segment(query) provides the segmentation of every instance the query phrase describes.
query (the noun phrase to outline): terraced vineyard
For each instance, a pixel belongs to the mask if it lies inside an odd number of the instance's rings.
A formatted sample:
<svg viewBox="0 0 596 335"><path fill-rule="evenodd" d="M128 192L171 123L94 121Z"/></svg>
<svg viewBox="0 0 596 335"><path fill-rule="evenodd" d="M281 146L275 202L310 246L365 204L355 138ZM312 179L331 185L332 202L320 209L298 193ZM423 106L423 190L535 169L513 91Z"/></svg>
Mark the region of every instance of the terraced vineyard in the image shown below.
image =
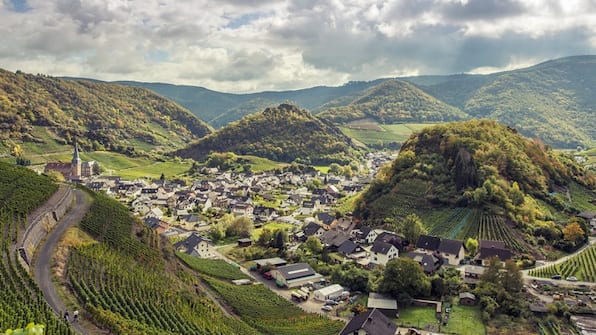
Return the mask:
<svg viewBox="0 0 596 335"><path fill-rule="evenodd" d="M46 333L60 335L73 334L69 326L57 318L45 301L39 288L28 273L23 268L17 260L18 255L15 251L15 244L18 232L26 228L27 214L47 200L58 187L47 178L40 176L29 170L0 163L0 248L0 334L10 328L22 328L32 322L45 325Z"/></svg>
<svg viewBox="0 0 596 335"><path fill-rule="evenodd" d="M442 220L442 222L434 225L429 231L430 235L453 239L458 237L460 233L467 225L467 223L472 211L467 208L458 207L458 208L453 209L448 217Z"/></svg>
<svg viewBox="0 0 596 335"><path fill-rule="evenodd" d="M596 282L596 245L591 245L591 246L561 263L530 270L529 272L529 276L548 278L554 275L560 275L564 278L571 276L575 276L579 281Z"/></svg>
<svg viewBox="0 0 596 335"><path fill-rule="evenodd" d="M501 216L493 215L482 215L480 218L480 222L477 235L479 239L503 241L508 248L520 252L528 252L528 247L515 236L511 228L506 224Z"/></svg>

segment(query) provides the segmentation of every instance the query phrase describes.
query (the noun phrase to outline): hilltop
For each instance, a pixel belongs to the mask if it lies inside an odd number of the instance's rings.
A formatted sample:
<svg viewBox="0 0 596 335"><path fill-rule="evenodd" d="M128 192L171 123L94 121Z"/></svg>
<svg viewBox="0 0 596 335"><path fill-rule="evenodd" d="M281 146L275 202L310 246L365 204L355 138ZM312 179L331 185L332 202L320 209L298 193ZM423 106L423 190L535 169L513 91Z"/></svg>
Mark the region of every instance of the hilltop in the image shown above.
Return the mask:
<svg viewBox="0 0 596 335"><path fill-rule="evenodd" d="M253 155L283 162L291 162L295 161L312 164L328 164L334 162L346 164L355 158L356 151L352 144L351 139L344 135L339 129L328 122L315 117L308 112L292 105L282 104L277 107L266 109L262 112L250 115L237 122L231 124L204 138L184 149L178 150L175 155L202 161L210 152L232 152L242 155Z"/></svg>
<svg viewBox="0 0 596 335"><path fill-rule="evenodd" d="M323 105L320 109L326 109L317 115L338 123L343 123L359 119L371 117L380 123L429 122L442 122L466 119L467 115L461 111L438 100L411 84L400 80L387 80L367 90L359 97L345 106L331 107L327 109ZM331 102L331 106L337 102Z"/></svg>
<svg viewBox="0 0 596 335"><path fill-rule="evenodd" d="M481 223L488 217L494 218L500 228L518 230L510 233L530 244L534 243L542 228L560 232L551 239L557 244L561 236L561 221L565 222L569 214L596 209L596 204L585 202L585 198L594 199L596 176L588 174L569 157L558 154L538 142L525 138L514 129L490 120L472 120L463 122L453 122L426 128L410 137L404 144L398 157L386 171L380 175L363 195L356 208L355 215L373 224L382 225L388 220L401 220L409 213L419 214L431 232L454 238L478 237ZM520 245L519 251L528 249Z"/></svg>
<svg viewBox="0 0 596 335"><path fill-rule="evenodd" d="M95 150L106 150L130 153L137 151L170 150L210 133L212 129L186 110L172 102L146 89L82 80L64 80L41 75L8 72L0 69L0 119L1 139L5 146L11 143L32 143L43 144L49 138L63 144L71 143L76 139L83 148Z"/></svg>

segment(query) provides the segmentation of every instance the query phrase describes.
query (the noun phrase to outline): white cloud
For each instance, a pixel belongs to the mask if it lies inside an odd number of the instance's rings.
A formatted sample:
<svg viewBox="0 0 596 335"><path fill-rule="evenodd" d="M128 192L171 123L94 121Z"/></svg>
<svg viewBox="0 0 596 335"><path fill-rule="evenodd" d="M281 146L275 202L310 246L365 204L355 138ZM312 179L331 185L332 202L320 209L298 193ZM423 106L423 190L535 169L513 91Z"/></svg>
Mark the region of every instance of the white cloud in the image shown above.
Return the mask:
<svg viewBox="0 0 596 335"><path fill-rule="evenodd" d="M398 75L480 72L514 68L566 55L596 53L596 3L590 0L469 0L465 1L431 0L327 0L287 0L283 1L239 0L212 1L202 0L29 0L15 8L13 0L3 0L0 4L0 68L53 75L85 76L105 80L129 80L156 81L204 86L216 90L239 92L299 88L317 85L338 85L350 80L365 80Z"/></svg>

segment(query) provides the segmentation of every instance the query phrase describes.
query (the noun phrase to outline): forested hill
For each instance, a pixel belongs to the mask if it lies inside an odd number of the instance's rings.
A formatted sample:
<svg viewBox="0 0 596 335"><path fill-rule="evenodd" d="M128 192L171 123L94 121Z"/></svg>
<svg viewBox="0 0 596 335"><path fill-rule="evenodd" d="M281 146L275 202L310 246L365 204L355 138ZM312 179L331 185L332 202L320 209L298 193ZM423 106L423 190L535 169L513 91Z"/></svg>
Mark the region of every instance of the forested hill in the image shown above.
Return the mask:
<svg viewBox="0 0 596 335"><path fill-rule="evenodd" d="M484 213L499 216L519 227L527 227L531 231L541 224L554 224L556 212L569 213L596 209L596 204L575 201L580 198L595 199L596 178L593 173L589 175L571 158L546 149L541 143L525 138L514 129L488 120L473 120L462 122L453 122L426 128L417 134L413 134L403 146L399 156L389 169L380 174L360 200L354 215L373 223L381 224L389 217L410 213L431 213L440 209L460 207L475 208Z"/></svg>
<svg viewBox="0 0 596 335"><path fill-rule="evenodd" d="M355 159L357 152L350 139L346 136L336 127L327 121L319 119L293 105L282 104L277 107L267 108L262 112L250 115L237 122L232 123L184 149L178 151L174 154L182 157L203 160L210 152L231 152L244 155L253 155L284 162L297 162L313 164L328 164L334 162L345 164Z"/></svg>
<svg viewBox="0 0 596 335"><path fill-rule="evenodd" d="M460 110L438 100L411 84L400 80L387 80L367 90L364 94L345 106L332 107L327 109L323 106L324 111L317 115L335 122L343 123L358 119L371 117L381 123L427 122L432 123L466 119L468 116ZM327 105L332 105L337 102L332 101Z"/></svg>
<svg viewBox="0 0 596 335"><path fill-rule="evenodd" d="M41 75L32 75L19 72L13 73L0 69L0 140L6 140L32 142L42 142L43 139L36 137L34 127L43 127L66 143L71 143L76 139L83 148L98 150L102 149L120 151L159 149L170 150L210 133L212 129L191 113L172 102L146 89L89 81L64 80Z"/></svg>

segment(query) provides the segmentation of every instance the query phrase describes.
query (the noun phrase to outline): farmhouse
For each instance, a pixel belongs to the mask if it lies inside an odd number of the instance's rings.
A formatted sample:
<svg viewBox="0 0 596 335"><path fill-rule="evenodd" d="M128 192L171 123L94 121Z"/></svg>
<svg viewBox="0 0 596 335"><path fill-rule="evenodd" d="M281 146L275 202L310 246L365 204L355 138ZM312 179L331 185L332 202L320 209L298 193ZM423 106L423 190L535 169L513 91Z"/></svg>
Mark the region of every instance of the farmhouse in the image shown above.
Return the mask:
<svg viewBox="0 0 596 335"><path fill-rule="evenodd" d="M315 272L308 264L304 263L297 263L279 267L270 271L272 275L280 286L284 286L288 288L292 288L301 286L309 283L310 282L319 281L323 276Z"/></svg>
<svg viewBox="0 0 596 335"><path fill-rule="evenodd" d="M376 241L373 245L370 252L370 263L377 265L386 265L389 260L393 259L398 257L398 249L394 245L380 241Z"/></svg>
<svg viewBox="0 0 596 335"><path fill-rule="evenodd" d="M484 266L488 266L490 258L497 257L503 263L507 260L511 259L513 255L511 251L506 248L504 242L500 241L484 240L480 240L479 245L479 252L475 259L477 263L478 263Z"/></svg>
<svg viewBox="0 0 596 335"><path fill-rule="evenodd" d="M344 327L340 333L340 335L395 335L397 331L397 326L379 310L375 309L371 309L366 312L357 315Z"/></svg>
<svg viewBox="0 0 596 335"><path fill-rule="evenodd" d="M371 292L368 298L367 309L376 309L384 314L389 318L395 318L397 314L398 310L397 304L397 300L392 298L375 292Z"/></svg>
<svg viewBox="0 0 596 335"><path fill-rule="evenodd" d="M210 241L207 239L194 233L188 237L188 238L177 243L174 246L176 250L195 256L203 258L209 257L213 256L211 250L210 245Z"/></svg>
<svg viewBox="0 0 596 335"><path fill-rule="evenodd" d="M458 265L460 261L464 258L464 249L462 241L447 239L443 239L440 243L438 250L441 254L444 260L444 264L453 265Z"/></svg>

